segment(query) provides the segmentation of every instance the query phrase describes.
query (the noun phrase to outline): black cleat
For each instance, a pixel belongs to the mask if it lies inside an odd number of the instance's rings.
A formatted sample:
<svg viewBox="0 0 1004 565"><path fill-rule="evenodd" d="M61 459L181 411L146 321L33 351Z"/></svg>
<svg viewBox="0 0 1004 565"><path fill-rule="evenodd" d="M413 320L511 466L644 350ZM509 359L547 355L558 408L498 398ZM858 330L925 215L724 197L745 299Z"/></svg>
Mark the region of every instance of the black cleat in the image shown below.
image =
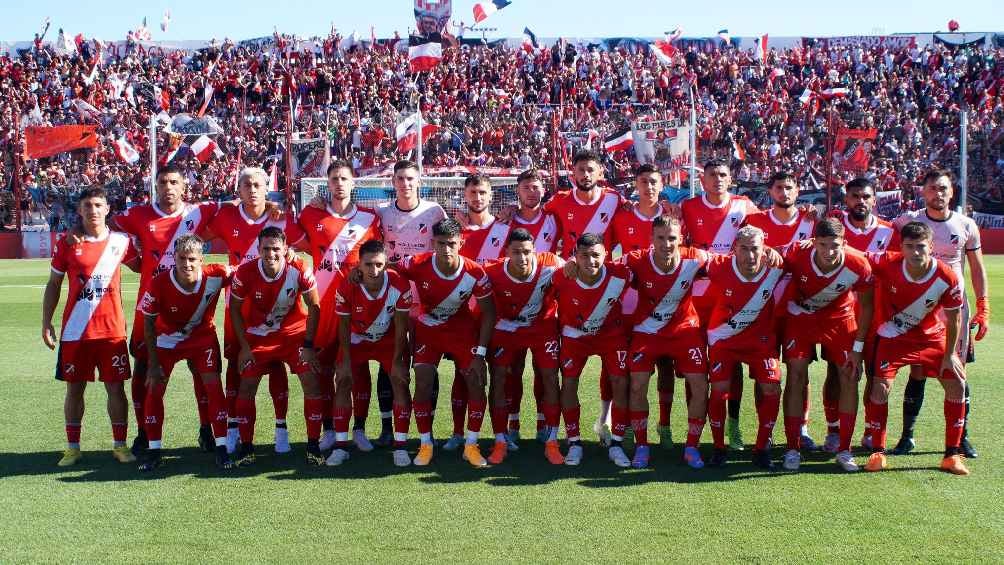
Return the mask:
<svg viewBox="0 0 1004 565"><path fill-rule="evenodd" d="M326 464L326 460L320 449L317 440L309 440L306 447L307 464L311 466L323 466Z"/></svg>
<svg viewBox="0 0 1004 565"><path fill-rule="evenodd" d="M226 450L226 446L217 446L215 449L215 454L216 464L219 469L226 470L233 469L235 465Z"/></svg>
<svg viewBox="0 0 1004 565"><path fill-rule="evenodd" d="M210 425L200 426L198 438L198 446L204 451L208 453L213 453L215 450L215 439Z"/></svg>
<svg viewBox="0 0 1004 565"><path fill-rule="evenodd" d="M254 446L250 443L242 443L239 448L236 455L233 459L234 466L243 467L252 465L255 461Z"/></svg>
<svg viewBox="0 0 1004 565"><path fill-rule="evenodd" d="M379 436L372 441L373 445L378 447L385 448L391 446L393 443L393 433L389 430L383 430Z"/></svg>
<svg viewBox="0 0 1004 565"><path fill-rule="evenodd" d="M161 456L160 449L148 449L146 452L144 461L139 465L139 471L144 472L150 472L164 465L164 462Z"/></svg>
<svg viewBox="0 0 1004 565"><path fill-rule="evenodd" d="M906 455L913 451L915 447L915 443L912 437L908 436L902 436L894 448L887 452L891 455Z"/></svg>
<svg viewBox="0 0 1004 565"><path fill-rule="evenodd" d="M963 455L968 459L974 459L978 457L978 453L975 449L970 442L968 437L963 437L960 444L960 449Z"/></svg>
<svg viewBox="0 0 1004 565"><path fill-rule="evenodd" d="M755 466L768 471L772 471L776 470L776 467L770 456L769 450L754 450L752 453L752 462Z"/></svg>
<svg viewBox="0 0 1004 565"><path fill-rule="evenodd" d="M144 430L140 430L134 439L130 450L134 456L139 457L148 450L148 446L149 444Z"/></svg>
<svg viewBox="0 0 1004 565"><path fill-rule="evenodd" d="M727 463L728 459L728 449L719 449L715 448L710 458L707 463L707 467L723 467Z"/></svg>

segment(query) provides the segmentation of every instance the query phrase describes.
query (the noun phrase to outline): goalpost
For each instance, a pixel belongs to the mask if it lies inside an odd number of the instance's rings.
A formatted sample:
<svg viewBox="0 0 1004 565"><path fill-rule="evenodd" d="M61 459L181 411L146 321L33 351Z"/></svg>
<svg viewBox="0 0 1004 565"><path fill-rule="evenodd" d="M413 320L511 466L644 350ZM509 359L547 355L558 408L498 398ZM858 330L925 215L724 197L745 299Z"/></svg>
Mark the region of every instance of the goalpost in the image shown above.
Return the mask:
<svg viewBox="0 0 1004 565"><path fill-rule="evenodd" d="M426 177L422 179L420 194L421 198L437 202L443 207L449 217L453 216L456 211L464 209L463 188L465 177ZM353 202L362 206L374 207L379 203L393 201L395 197L391 177L363 177L354 179ZM516 177L490 177L494 193L491 207L492 213L497 213L506 206L516 202ZM326 178L301 178L298 197L297 210L301 211L315 196L320 195L324 198L328 198Z"/></svg>

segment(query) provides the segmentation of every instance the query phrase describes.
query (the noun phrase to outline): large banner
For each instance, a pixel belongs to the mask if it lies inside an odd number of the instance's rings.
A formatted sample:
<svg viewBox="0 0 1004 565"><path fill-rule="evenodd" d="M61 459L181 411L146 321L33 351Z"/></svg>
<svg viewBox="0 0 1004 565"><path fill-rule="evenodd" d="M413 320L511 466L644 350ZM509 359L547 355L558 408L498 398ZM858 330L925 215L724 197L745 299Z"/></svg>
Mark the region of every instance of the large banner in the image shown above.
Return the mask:
<svg viewBox="0 0 1004 565"><path fill-rule="evenodd" d="M52 156L64 152L86 148L95 148L98 144L98 139L96 131L97 126L91 125L64 125L50 127L36 126L25 128L26 148L27 158L36 159Z"/></svg>
<svg viewBox="0 0 1004 565"><path fill-rule="evenodd" d="M914 46L916 42L915 36L911 35L878 35L876 36L849 36L827 37L803 37L802 40L803 47L816 46L825 48L843 46L853 46L862 45L868 47L876 47L881 46L894 49Z"/></svg>
<svg viewBox="0 0 1004 565"><path fill-rule="evenodd" d="M442 33L449 22L452 10L452 0L415 0L414 5L414 13L418 35L425 36L432 34Z"/></svg>
<svg viewBox="0 0 1004 565"><path fill-rule="evenodd" d="M987 34L981 33L970 34L962 33L947 33L943 34L934 34L933 39L934 43L936 44L959 48L981 48L987 43Z"/></svg>
<svg viewBox="0 0 1004 565"><path fill-rule="evenodd" d="M876 214L881 217L886 218L890 218L899 216L902 210L902 193L899 189L888 191L880 191L875 193L876 201Z"/></svg>
<svg viewBox="0 0 1004 565"><path fill-rule="evenodd" d="M862 174L867 171L873 146L873 141L877 135L877 130L873 128L867 129L857 129L839 128L835 139L833 157L834 168L838 171Z"/></svg>
<svg viewBox="0 0 1004 565"><path fill-rule="evenodd" d="M974 212L972 218L980 228L997 229L1004 229L1004 216L989 214L978 212Z"/></svg>
<svg viewBox="0 0 1004 565"><path fill-rule="evenodd" d="M314 139L305 139L293 140L291 148L292 161L292 176L297 177L325 177L328 164L328 142L326 138L316 138Z"/></svg>
<svg viewBox="0 0 1004 565"><path fill-rule="evenodd" d="M689 165L690 159L690 126L673 121L640 121L632 123L633 146L637 160L643 164L654 164L667 179L667 184L672 184L669 180L680 169Z"/></svg>

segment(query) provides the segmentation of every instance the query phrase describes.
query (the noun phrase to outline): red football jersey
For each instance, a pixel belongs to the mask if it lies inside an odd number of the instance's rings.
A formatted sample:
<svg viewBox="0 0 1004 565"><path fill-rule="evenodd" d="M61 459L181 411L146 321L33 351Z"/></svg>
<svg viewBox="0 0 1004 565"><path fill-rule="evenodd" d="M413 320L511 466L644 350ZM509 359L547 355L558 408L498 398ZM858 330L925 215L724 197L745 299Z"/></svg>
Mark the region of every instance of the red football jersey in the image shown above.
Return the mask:
<svg viewBox="0 0 1004 565"><path fill-rule="evenodd" d="M62 319L61 342L97 339L120 338L126 337L126 325L121 302L120 264L135 259L137 254L128 234L109 230L102 238L85 237L77 245L70 245L64 240L59 240L53 247L51 266L53 272L68 277L68 292Z"/></svg>
<svg viewBox="0 0 1004 565"><path fill-rule="evenodd" d="M845 242L851 247L865 253L883 253L887 251L900 251L900 237L891 223L871 215L869 224L863 229L859 229L853 226L846 211L836 210L831 215L841 220L845 228Z"/></svg>
<svg viewBox="0 0 1004 565"><path fill-rule="evenodd" d="M755 226L765 232L765 244L774 248L780 248L796 242L812 238L815 222L807 212L799 211L790 222L784 223L775 216L772 209L750 215L745 219L745 224Z"/></svg>
<svg viewBox="0 0 1004 565"><path fill-rule="evenodd" d="M559 192L544 206L545 211L554 214L559 224L561 245L560 249L562 257L570 257L574 252L576 240L584 233L592 233L603 236L608 252L611 248L612 234L609 228L615 214L620 207L623 199L617 192L605 188L598 191L597 197L590 203L580 200L575 190Z"/></svg>
<svg viewBox="0 0 1004 565"><path fill-rule="evenodd" d="M814 262L815 249L811 248L804 249L796 246L788 250L785 257L785 271L791 275L787 290L787 314L791 317L788 323L823 323L827 326L834 321L850 317L855 314L855 303L854 292L859 292L872 287L873 277L867 258L859 251L849 248L845 249L842 264L831 272L823 274Z"/></svg>
<svg viewBox="0 0 1004 565"><path fill-rule="evenodd" d="M211 264L204 265L200 280L192 291L185 291L176 280L174 268L155 277L141 299L137 308L143 315L155 317L156 343L158 348L170 349L210 347L217 342L214 320L216 307L221 293L230 283L230 269L224 265Z"/></svg>
<svg viewBox="0 0 1004 565"><path fill-rule="evenodd" d="M535 249L538 253L549 252L555 252L559 241L559 224L554 214L541 211L533 220L526 220L517 214L514 215L511 224L511 228L522 228L528 230L534 238L534 243Z"/></svg>
<svg viewBox="0 0 1004 565"><path fill-rule="evenodd" d="M159 209L156 203L131 207L115 218L116 225L137 240L141 255L141 270L140 289L137 296L142 296L153 277L174 267L174 242L183 235L202 233L221 207L216 203L208 202L196 204L185 203L174 213L168 214Z"/></svg>
<svg viewBox="0 0 1004 565"><path fill-rule="evenodd" d="M287 216L277 220L271 218L269 212L256 219L252 218L245 213L243 206L224 206L209 223L207 228L211 234L223 240L228 250L229 265L234 267L259 258L258 243L258 236L262 229L269 227L277 227L284 231L288 245L293 246L297 244L304 238L304 234L297 224L289 221Z"/></svg>
<svg viewBox="0 0 1004 565"><path fill-rule="evenodd" d="M748 280L740 274L734 255L712 257L707 270L710 283L708 295L714 297L708 328L708 346L719 345L733 350L776 351L776 329L773 318L775 301L773 297L774 289L783 274L783 269L766 267L752 280Z"/></svg>
<svg viewBox="0 0 1004 565"><path fill-rule="evenodd" d="M622 254L625 255L633 251L646 250L652 246L652 222L661 214L661 210L652 217L645 217L635 207L631 210L619 209L614 216L612 227L613 237L613 244L621 246Z"/></svg>
<svg viewBox="0 0 1004 565"><path fill-rule="evenodd" d="M532 275L526 280L517 280L507 272L508 258L491 263L484 267L493 289L497 320L494 330L513 333L523 333L553 337L557 335L557 304L551 291L553 276L565 262L552 253L536 253Z"/></svg>
<svg viewBox="0 0 1004 565"><path fill-rule="evenodd" d="M434 252L425 252L414 256L405 256L397 269L406 278L415 283L418 294L417 300L420 306L416 322L428 327L449 331L476 332L476 314L473 306L477 303L470 298L479 299L490 296L492 292L491 283L480 264L461 256L461 268L449 277L442 274L436 266Z"/></svg>
<svg viewBox="0 0 1004 565"><path fill-rule="evenodd" d="M337 291L338 285L339 271L345 272L359 262L359 247L365 242L372 239L382 239L380 219L373 210L353 204L350 210L344 215L337 214L329 207L325 210L307 206L300 215L298 222L309 243L320 298L324 303L327 296Z"/></svg>
<svg viewBox="0 0 1004 565"><path fill-rule="evenodd" d="M507 238L512 226L494 220L484 227L468 227L463 230L463 244L459 252L463 256L480 264L498 260L504 253Z"/></svg>
<svg viewBox="0 0 1004 565"><path fill-rule="evenodd" d="M568 278L562 270L554 274L553 283L558 303L558 315L563 337L572 338L618 336L625 334L628 328L624 318L622 302L623 297L631 282L631 271L622 263L607 263L603 268L599 280L591 286L587 286L577 278Z"/></svg>
<svg viewBox="0 0 1004 565"><path fill-rule="evenodd" d="M748 216L758 213L759 209L745 196L730 195L718 206L712 205L707 199L705 194L682 201L681 208L685 238L691 246L710 251L719 254L726 254L730 252L737 232Z"/></svg>
<svg viewBox="0 0 1004 565"><path fill-rule="evenodd" d="M310 269L299 259L287 263L274 279L267 277L263 270L261 259L245 264L238 268L232 279L232 298L241 301L247 339L252 346L268 344L278 347L285 346L289 339L305 332L307 314L305 306L300 298L301 294L316 288L316 282Z"/></svg>
<svg viewBox="0 0 1004 565"><path fill-rule="evenodd" d="M682 329L699 327L699 319L692 300L691 289L696 275L708 262L710 255L705 251L689 247L680 247L680 260L672 271L664 272L656 267L651 250L635 251L625 256L625 261L633 273L633 286L638 291L638 306L634 316L634 332L651 335L668 336Z"/></svg>
<svg viewBox="0 0 1004 565"><path fill-rule="evenodd" d="M383 285L380 291L371 296L362 283L352 283L346 279L341 283L336 295L336 313L340 316L348 316L351 330L350 340L352 344L379 342L384 339L393 340L394 315L398 311L409 312L412 305L411 288L410 283L394 270L389 269L385 272Z"/></svg>
<svg viewBox="0 0 1004 565"><path fill-rule="evenodd" d="M952 269L940 260L932 259L932 264L928 272L918 280L912 279L906 271L905 261L900 253L887 252L869 256L876 282L875 286L880 298L876 301L878 306L872 326L880 337L922 341L929 341L939 338L946 329L940 315L942 309L959 309L963 303L962 290Z"/></svg>

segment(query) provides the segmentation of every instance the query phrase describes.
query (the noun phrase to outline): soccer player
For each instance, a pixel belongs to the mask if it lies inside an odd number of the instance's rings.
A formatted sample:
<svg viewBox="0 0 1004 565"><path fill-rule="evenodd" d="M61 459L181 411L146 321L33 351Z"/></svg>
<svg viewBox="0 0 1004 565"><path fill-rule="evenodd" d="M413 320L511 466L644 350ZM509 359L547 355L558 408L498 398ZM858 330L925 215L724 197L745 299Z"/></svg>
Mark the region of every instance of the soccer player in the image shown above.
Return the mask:
<svg viewBox="0 0 1004 565"><path fill-rule="evenodd" d="M348 421L353 409L351 391L356 391L354 381L358 378L369 380L368 364L370 360L377 361L383 370L391 374L394 393L393 410L395 423L393 460L396 466L407 466L412 463L405 449L409 424L411 407L408 389L407 345L408 315L412 305L410 283L395 271L387 269L387 256L383 242L379 240L368 240L359 247L359 283L347 278L341 282L336 295L336 311L339 318L338 338L340 342L336 364L335 393L333 415L336 438L335 448L327 460L327 466L337 466L349 459L348 444Z"/></svg>
<svg viewBox="0 0 1004 565"><path fill-rule="evenodd" d="M144 341L147 351L147 393L145 399L146 431L149 447L140 466L140 471L151 471L162 465L161 448L165 414L164 397L173 367L180 361L187 361L194 367L202 381L208 397L212 428L214 435L217 466L227 470L233 466L226 447L227 421L226 403L220 379L221 355L214 320L216 306L220 295L230 282L231 270L224 265L206 265L203 261L203 240L196 235L186 234L176 239L173 245L175 263L172 269L154 277L137 307L144 316Z"/></svg>
<svg viewBox="0 0 1004 565"><path fill-rule="evenodd" d="M286 261L288 248L283 230L273 226L264 228L259 235L259 259L240 266L233 278L229 306L231 318L240 348L238 356L242 378L237 401L241 446L235 459L237 465L251 465L254 461L253 435L255 418L254 398L261 378L274 360L288 364L299 378L303 391L307 441L307 462L311 465L323 465L325 460L319 447L322 413L322 400L315 376L319 368L315 343L319 312L319 302L313 273L298 259Z"/></svg>
<svg viewBox="0 0 1004 565"><path fill-rule="evenodd" d="M718 254L727 254L732 250L737 231L748 216L758 213L759 209L746 197L728 193L732 182L730 169L725 161L716 159L705 162L700 180L704 191L702 195L686 199L681 203L680 210L683 221L684 234L687 245ZM732 377L728 405L728 434L730 449L741 451L744 447L739 422L743 384L741 368L736 364L737 373ZM694 303L702 322L706 327L714 297L707 294L708 278L701 277L695 281L693 291Z"/></svg>
<svg viewBox="0 0 1004 565"><path fill-rule="evenodd" d="M813 244L811 248L796 246L789 249L785 261L785 269L791 280L783 306L787 313L783 343L783 351L788 370L784 393L785 418L784 423L788 451L784 454L783 467L788 470L798 470L801 462L800 449L812 449L804 444L804 404L810 365L814 357L817 344L821 346L823 356L839 368L839 442L836 459L839 466L849 472L859 470L849 449L856 418L858 381L861 375L864 346L872 318L873 304L872 274L867 258L859 251L845 247L843 223L834 218L825 218L815 225Z"/></svg>
<svg viewBox="0 0 1004 565"><path fill-rule="evenodd" d="M358 263L361 246L367 241L381 238L381 221L375 210L359 206L352 202L354 183L351 164L337 159L330 164L326 173L329 200L322 205L305 207L298 220L299 229L304 233L312 258L321 306L317 342L322 370L318 376L319 385L325 402L322 423L323 432L320 445L323 452L334 447L336 441L332 415L334 387L333 378L339 340L337 334L339 322L335 313L337 291L346 274ZM368 365L363 365L365 375L361 372L354 375L352 396L354 417L353 426L353 440L360 451L371 451L374 447L365 434L365 423L369 408L372 387L368 372ZM386 394L377 394L383 429L381 437L392 437L390 418L392 406L389 387Z"/></svg>
<svg viewBox="0 0 1004 565"><path fill-rule="evenodd" d="M631 273L625 264L607 262L607 253L601 235L586 233L579 236L576 242L574 275L563 271L554 275L553 282L558 302L558 313L561 330L560 365L562 374L561 391L562 413L565 421L568 449L565 459L565 465L580 465L583 455L579 429L580 409L577 391L578 382L586 362L591 355L599 356L604 370L610 375L612 394L612 425L608 456L618 467L629 467L630 462L623 449L622 442L624 433L629 421L627 399L627 324L622 313L622 299L631 281Z"/></svg>
<svg viewBox="0 0 1004 565"><path fill-rule="evenodd" d="M989 328L989 309L987 277L983 262L979 228L972 219L962 214L951 210L950 204L954 196L954 187L952 173L944 169L932 169L924 175L922 195L926 206L923 210L908 212L895 221L895 225L901 227L913 220L929 225L933 233L933 257L946 264L952 269L962 288L961 331L957 346L957 356L964 363L974 360L970 338L970 329L976 329L975 339L979 341L985 337ZM903 408L904 423L902 435L892 454L908 454L914 447L913 435L915 423L923 402L925 381L922 367L918 366L911 372L904 395ZM961 449L966 458L974 458L978 455L968 438L968 423L970 408L970 387L967 380L964 384L965 392L965 423L962 430ZM970 278L976 298L976 314L970 319L968 298L965 293L965 263L969 264Z"/></svg>
<svg viewBox="0 0 1004 565"><path fill-rule="evenodd" d="M56 378L66 383L64 410L67 447L58 465L62 467L74 465L82 458L80 443L86 383L94 380L97 371L108 396L107 408L113 435L112 456L121 463L131 463L137 459L126 446L128 407L123 384L130 376L125 323L121 300L119 265L124 264L135 270L138 266L138 257L127 234L110 230L106 223L109 207L104 188L84 188L80 193L77 210L82 220L80 241L72 244L63 239L54 246L50 274L44 293L42 311L42 340L50 350L56 349L57 345L52 319L59 301L63 278L69 275L68 297L64 309L58 346Z"/></svg>
<svg viewBox="0 0 1004 565"><path fill-rule="evenodd" d="M540 397L547 434L545 441L545 456L551 464L561 464L565 461L557 445L557 432L560 416L558 385L559 338L556 312L557 306L551 291L552 278L565 262L550 252L539 253L535 250L533 234L523 228L515 228L509 234L505 245L507 258L488 264L485 269L494 293L496 320L490 348L492 372L490 393L492 404L491 415L495 444L487 462L493 464L500 464L508 453L510 440L506 431L512 425L508 415L508 379L521 379L526 350L532 351L535 371L540 373L542 391Z"/></svg>
<svg viewBox="0 0 1004 565"><path fill-rule="evenodd" d="M711 392L708 412L714 443L714 453L708 464L721 467L727 460L723 424L726 402L730 393L730 382L739 363L748 365L750 375L761 387L761 400L757 405L759 427L752 457L754 465L767 470L775 469L767 448L779 410L780 400L780 374L774 316L773 292L782 274L782 268L769 266L763 231L753 226L745 226L737 230L732 254L714 258L708 268L708 296L714 296L707 332L708 336Z"/></svg>
<svg viewBox="0 0 1004 565"><path fill-rule="evenodd" d="M420 466L428 465L433 457L432 430L432 390L439 361L446 353L452 357L468 390L468 423L463 458L477 468L488 464L479 451L477 440L487 406L485 390L487 368L485 358L495 320L491 285L481 265L458 254L462 243L462 226L454 219L445 219L432 225L434 251L406 257L398 270L417 287L420 311L415 321L413 366L416 380L413 407L421 444L413 463ZM481 315L475 313L470 300L473 296Z"/></svg>
<svg viewBox="0 0 1004 565"><path fill-rule="evenodd" d="M635 313L629 352L630 390L630 421L634 431L636 448L632 462L634 468L646 468L649 462L649 449L647 437L648 417L648 386L651 375L660 360L671 360L679 373L688 382L688 431L684 455L685 462L693 468L702 468L704 464L697 447L706 421L707 407L708 370L705 353L706 343L691 297L692 282L710 259L706 251L683 246L680 220L666 216L659 216L651 223L652 245L650 249L632 251L624 258L633 275L633 287L638 291L638 307Z"/></svg>
<svg viewBox="0 0 1004 565"><path fill-rule="evenodd" d="M945 450L940 469L959 475L969 475L961 455L960 445L964 423L965 367L956 350L960 332L960 311L964 301L960 283L953 269L933 256L934 232L926 223L910 221L900 229L903 253L887 253L870 258L879 295L876 302L879 309L875 316L876 336L870 358L874 383L865 406L867 424L872 430L873 451L866 465L866 471L881 471L888 465L885 449L889 389L899 367L916 365L923 376L938 378L944 389Z"/></svg>
<svg viewBox="0 0 1004 565"><path fill-rule="evenodd" d="M304 236L300 228L286 217L275 217L267 205L269 175L261 168L245 167L238 176L238 193L241 203L237 206L223 206L209 222L203 234L207 240L217 237L224 242L228 251L229 266L234 270L241 265L259 259L258 235L263 228L273 226L283 230L292 246L302 244ZM236 357L239 350L232 326L229 321L229 309L225 309L223 354L227 361L225 393L227 398L227 450L234 454L239 438L236 410L237 393L240 383L240 373ZM273 402L275 417L274 448L277 453L290 452L286 422L288 403L288 379L284 364L275 361L269 371L269 392Z"/></svg>

